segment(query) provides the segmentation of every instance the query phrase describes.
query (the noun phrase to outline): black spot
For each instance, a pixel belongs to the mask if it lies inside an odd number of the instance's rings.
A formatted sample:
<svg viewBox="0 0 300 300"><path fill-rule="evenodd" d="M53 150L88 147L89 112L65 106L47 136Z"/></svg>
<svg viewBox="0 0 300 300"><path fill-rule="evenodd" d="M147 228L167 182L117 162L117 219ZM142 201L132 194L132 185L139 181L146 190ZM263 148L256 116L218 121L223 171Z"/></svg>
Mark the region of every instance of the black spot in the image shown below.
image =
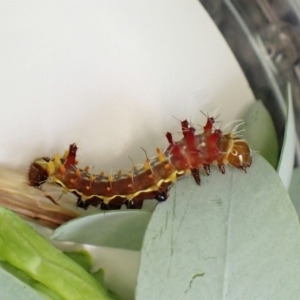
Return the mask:
<svg viewBox="0 0 300 300"><path fill-rule="evenodd" d="M135 209L136 208L135 201L133 200L126 200L125 204L126 204L127 209Z"/></svg>
<svg viewBox="0 0 300 300"><path fill-rule="evenodd" d="M166 201L167 199L167 194L165 192L161 192L159 190L155 196L155 199L160 202Z"/></svg>

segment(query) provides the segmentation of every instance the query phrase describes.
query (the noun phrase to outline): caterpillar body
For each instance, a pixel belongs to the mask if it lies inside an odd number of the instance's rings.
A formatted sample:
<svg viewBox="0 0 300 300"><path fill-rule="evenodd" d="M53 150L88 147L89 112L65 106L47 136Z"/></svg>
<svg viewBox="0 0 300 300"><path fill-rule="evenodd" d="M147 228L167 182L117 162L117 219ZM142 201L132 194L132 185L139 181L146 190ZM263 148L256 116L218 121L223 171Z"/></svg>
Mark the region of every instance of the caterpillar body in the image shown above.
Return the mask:
<svg viewBox="0 0 300 300"><path fill-rule="evenodd" d="M155 199L159 201L166 201L169 187L179 178L188 173L192 174L196 183L200 186L200 170L203 169L206 174L210 175L210 164L216 164L222 173L225 173L225 166L229 165L245 171L252 163L251 151L247 143L235 132L224 133L219 129L214 128L215 119L207 116L207 121L200 134L196 134L195 128L186 120L181 121L182 140L174 141L171 133L167 132L166 136L169 145L165 151L157 148L157 156L152 159L146 158L141 169L134 167L126 175L119 172L114 175L95 175L88 172L88 168L82 169L77 167L76 155L77 149L76 144L70 144L69 149L63 157L56 155L52 158L44 157L35 159L30 166L28 174L30 186L40 187L45 181L60 185L67 192L71 192L77 196L77 206L86 209L89 205L98 206L102 209L120 209L122 205L126 204L127 208L141 208L145 199Z"/></svg>

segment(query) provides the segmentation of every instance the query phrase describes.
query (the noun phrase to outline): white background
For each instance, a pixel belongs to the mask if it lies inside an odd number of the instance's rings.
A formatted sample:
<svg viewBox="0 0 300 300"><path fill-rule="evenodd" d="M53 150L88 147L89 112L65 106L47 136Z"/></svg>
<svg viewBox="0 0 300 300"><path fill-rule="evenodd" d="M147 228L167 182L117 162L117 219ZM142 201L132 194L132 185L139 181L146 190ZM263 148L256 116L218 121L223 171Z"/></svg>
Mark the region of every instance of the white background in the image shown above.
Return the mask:
<svg viewBox="0 0 300 300"><path fill-rule="evenodd" d="M128 155L138 164L145 156L140 147L146 149L149 156L153 156L156 147L166 147L165 132L170 130L178 139L180 127L177 119L186 118L196 125L206 122L200 110L215 115L220 112L219 120L226 122L238 119L254 98L236 61L217 29L197 0L147 1L122 0L97 1L1 1L0 22L0 137L0 163L19 168L26 168L34 157L51 155L58 151L62 152L71 143L76 142L79 147L80 166L87 164L110 173L131 165Z"/></svg>

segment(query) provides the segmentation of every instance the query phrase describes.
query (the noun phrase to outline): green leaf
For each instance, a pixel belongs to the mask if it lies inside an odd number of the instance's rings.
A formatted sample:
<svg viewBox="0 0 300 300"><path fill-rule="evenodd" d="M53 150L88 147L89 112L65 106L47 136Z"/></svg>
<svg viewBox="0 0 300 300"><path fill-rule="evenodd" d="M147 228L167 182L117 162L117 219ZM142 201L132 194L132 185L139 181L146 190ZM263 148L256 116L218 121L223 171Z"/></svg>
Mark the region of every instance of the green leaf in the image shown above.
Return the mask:
<svg viewBox="0 0 300 300"><path fill-rule="evenodd" d="M257 151L261 155L275 168L276 168L278 161L279 154L276 133L271 116L261 101L256 101L251 105L249 110L244 118L245 123L243 137L249 144L252 150Z"/></svg>
<svg viewBox="0 0 300 300"><path fill-rule="evenodd" d="M65 252L64 253L65 255L70 258L82 267L88 272L89 272L93 264L92 258L90 254L86 251L82 250L83 251Z"/></svg>
<svg viewBox="0 0 300 300"><path fill-rule="evenodd" d="M228 168L225 175L220 174L214 167L209 177L202 177L202 187L197 187L190 176L181 180L171 189L169 201L159 204L154 212L145 235L136 294L136 300L161 299L209 299L278 300L284 299L298 300L300 292L300 231L298 219L286 190L274 169L260 156L256 154L253 158L253 163L245 175L239 170Z"/></svg>
<svg viewBox="0 0 300 300"><path fill-rule="evenodd" d="M96 270L100 268L105 270L105 280L106 284L111 291L125 299L133 299L140 258L140 251L146 229L152 214L150 212L137 210L125 211L113 211L82 217L71 221L63 225L53 232L52 239L56 241L65 241L83 244L85 249L93 257L93 269Z"/></svg>
<svg viewBox="0 0 300 300"><path fill-rule="evenodd" d="M86 272L83 268L67 257L59 250L55 248L45 239L36 232L31 226L27 224L12 212L0 207L0 252L1 260L6 261L14 267L19 269L28 275L33 279L43 284L52 291L64 299L81 299L110 299L102 288L98 284L93 277Z"/></svg>
<svg viewBox="0 0 300 300"><path fill-rule="evenodd" d="M83 217L71 221L61 226L55 230L51 238L60 241L70 241L78 243L103 246L107 247L127 249L130 250L140 250L145 231L151 217L152 213L145 211L135 210L133 211L111 211Z"/></svg>

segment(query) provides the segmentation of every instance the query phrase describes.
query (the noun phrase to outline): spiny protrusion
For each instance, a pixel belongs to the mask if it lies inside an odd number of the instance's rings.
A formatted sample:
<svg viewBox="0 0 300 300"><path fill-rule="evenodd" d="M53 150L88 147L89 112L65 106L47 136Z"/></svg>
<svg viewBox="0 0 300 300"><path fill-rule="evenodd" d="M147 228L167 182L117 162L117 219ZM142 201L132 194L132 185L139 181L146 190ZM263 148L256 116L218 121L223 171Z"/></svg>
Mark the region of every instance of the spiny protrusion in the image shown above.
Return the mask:
<svg viewBox="0 0 300 300"><path fill-rule="evenodd" d="M196 183L199 185L201 184L200 172L199 168L191 168L190 170L193 177Z"/></svg>
<svg viewBox="0 0 300 300"><path fill-rule="evenodd" d="M162 150L158 148L156 148L157 156L159 162L163 162L167 159L166 158Z"/></svg>
<svg viewBox="0 0 300 300"><path fill-rule="evenodd" d="M166 135L166 137L170 145L174 145L172 134L169 132L167 132Z"/></svg>
<svg viewBox="0 0 300 300"><path fill-rule="evenodd" d="M205 134L210 134L212 132L214 123L215 123L215 118L211 117L207 117L207 121L204 127L203 128Z"/></svg>
<svg viewBox="0 0 300 300"><path fill-rule="evenodd" d="M76 163L76 154L78 149L76 144L74 143L70 145L69 149L68 154L64 163L65 168L67 169L71 167L72 166L76 165L77 161Z"/></svg>
<svg viewBox="0 0 300 300"><path fill-rule="evenodd" d="M150 169L151 169L150 160L148 157L147 153L145 149L141 147L141 148L145 154L146 158L143 164L143 169L146 171Z"/></svg>
<svg viewBox="0 0 300 300"><path fill-rule="evenodd" d="M108 177L108 180L110 183L114 181L114 177L111 173Z"/></svg>
<svg viewBox="0 0 300 300"><path fill-rule="evenodd" d="M54 157L54 158L53 162L56 168L59 168L61 164L61 156L60 158L59 154L55 154Z"/></svg>

